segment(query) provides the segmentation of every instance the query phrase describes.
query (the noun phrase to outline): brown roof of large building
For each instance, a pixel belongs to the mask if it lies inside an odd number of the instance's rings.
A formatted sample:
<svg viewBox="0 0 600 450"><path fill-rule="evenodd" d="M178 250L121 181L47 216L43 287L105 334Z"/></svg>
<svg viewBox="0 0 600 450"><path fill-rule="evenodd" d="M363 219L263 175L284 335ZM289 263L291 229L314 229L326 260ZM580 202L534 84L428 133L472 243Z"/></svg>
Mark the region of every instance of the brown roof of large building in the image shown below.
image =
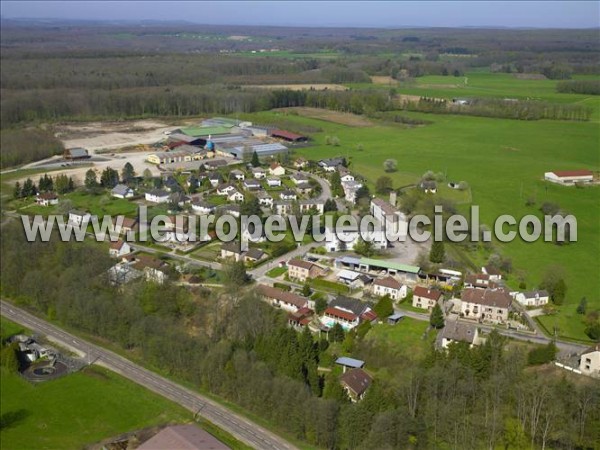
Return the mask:
<svg viewBox="0 0 600 450"><path fill-rule="evenodd" d="M447 321L445 326L442 331L442 338L455 341L466 342L472 344L475 337L475 333L476 329L471 325L454 320L455 321Z"/></svg>
<svg viewBox="0 0 600 450"><path fill-rule="evenodd" d="M413 292L413 296L416 296L425 298L437 301L442 296L441 292L435 289L431 289L424 287L420 286L416 286Z"/></svg>
<svg viewBox="0 0 600 450"><path fill-rule="evenodd" d="M178 425L170 426L164 429L147 441L141 444L137 449L142 450L229 450L229 447L201 428L191 425Z"/></svg>
<svg viewBox="0 0 600 450"><path fill-rule="evenodd" d="M389 276L387 277L382 279L378 279L373 282L374 285L377 285L389 288L395 289L399 289L403 286L400 282Z"/></svg>
<svg viewBox="0 0 600 450"><path fill-rule="evenodd" d="M262 284L257 286L257 292L264 297L277 300L286 303L291 304L299 308L303 308L307 306L308 300L305 298L293 293L284 291L280 289L266 285Z"/></svg>
<svg viewBox="0 0 600 450"><path fill-rule="evenodd" d="M503 308L509 308L512 302L512 299L508 293L502 289L482 289L468 288L463 291L461 298L464 302L480 304L480 305Z"/></svg>
<svg viewBox="0 0 600 450"><path fill-rule="evenodd" d="M298 134L283 130L276 129L271 132L271 136L276 137L280 137L291 141L306 140L306 137Z"/></svg>
<svg viewBox="0 0 600 450"><path fill-rule="evenodd" d="M593 175L592 171L588 170L569 170L565 171L553 171L554 174L559 177L572 177L589 176L593 176Z"/></svg>
<svg viewBox="0 0 600 450"><path fill-rule="evenodd" d="M324 314L330 316L343 319L352 322L358 319L357 315L340 309L336 307L330 307L325 310Z"/></svg>
<svg viewBox="0 0 600 450"><path fill-rule="evenodd" d="M343 384L352 391L358 396L361 396L370 386L372 382L372 378L363 370L359 368L355 368L347 371L346 373L341 376L340 380L342 384Z"/></svg>
<svg viewBox="0 0 600 450"><path fill-rule="evenodd" d="M397 213L397 209L393 206L384 200L377 198L372 198L372 203L381 208L383 212L387 215L393 215Z"/></svg>
<svg viewBox="0 0 600 450"><path fill-rule="evenodd" d="M119 250L122 248L125 243L124 241L119 239L119 240L110 243L110 249Z"/></svg>
<svg viewBox="0 0 600 450"><path fill-rule="evenodd" d="M292 266L299 267L304 269L309 270L313 267L314 264L308 261L306 261L299 259L292 259L288 262L288 266Z"/></svg>

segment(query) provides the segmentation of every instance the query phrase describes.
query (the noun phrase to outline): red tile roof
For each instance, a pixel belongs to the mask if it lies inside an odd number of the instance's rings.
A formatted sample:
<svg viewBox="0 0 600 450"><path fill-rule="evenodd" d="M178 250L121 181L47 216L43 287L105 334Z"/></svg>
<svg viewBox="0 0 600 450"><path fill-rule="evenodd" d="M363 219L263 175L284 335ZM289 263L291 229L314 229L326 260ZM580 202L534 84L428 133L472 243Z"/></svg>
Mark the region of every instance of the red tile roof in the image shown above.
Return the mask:
<svg viewBox="0 0 600 450"><path fill-rule="evenodd" d="M308 303L307 299L303 297L293 293L284 291L280 289L266 285L261 284L257 288L257 292L264 297L272 299L293 305L300 309L306 307Z"/></svg>
<svg viewBox="0 0 600 450"><path fill-rule="evenodd" d="M509 308L512 302L512 299L508 293L502 289L484 289L468 288L463 291L461 298L463 302L473 303L488 306L502 308Z"/></svg>
<svg viewBox="0 0 600 450"><path fill-rule="evenodd" d="M288 266L294 266L302 268L308 270L310 270L314 264L310 262L299 259L292 259L288 262Z"/></svg>
<svg viewBox="0 0 600 450"><path fill-rule="evenodd" d="M372 382L372 378L363 370L359 368L355 368L347 371L346 373L341 376L340 380L342 384L343 384L356 394L359 397L368 389Z"/></svg>
<svg viewBox="0 0 600 450"><path fill-rule="evenodd" d="M589 176L593 176L593 175L592 171L588 170L569 170L565 171L553 171L554 174L559 177L572 177Z"/></svg>
<svg viewBox="0 0 600 450"><path fill-rule="evenodd" d="M378 279L374 281L374 285L377 285L389 288L396 289L400 289L403 285L398 281L393 278L388 276L388 277L382 279Z"/></svg>
<svg viewBox="0 0 600 450"><path fill-rule="evenodd" d="M343 319L352 322L356 320L359 317L352 313L350 313L334 307L332 308L330 307L325 310L324 315Z"/></svg>
<svg viewBox="0 0 600 450"><path fill-rule="evenodd" d="M283 130L274 130L271 132L271 136L276 137L280 137L291 141L295 141L303 139L306 139L306 137L298 134Z"/></svg>

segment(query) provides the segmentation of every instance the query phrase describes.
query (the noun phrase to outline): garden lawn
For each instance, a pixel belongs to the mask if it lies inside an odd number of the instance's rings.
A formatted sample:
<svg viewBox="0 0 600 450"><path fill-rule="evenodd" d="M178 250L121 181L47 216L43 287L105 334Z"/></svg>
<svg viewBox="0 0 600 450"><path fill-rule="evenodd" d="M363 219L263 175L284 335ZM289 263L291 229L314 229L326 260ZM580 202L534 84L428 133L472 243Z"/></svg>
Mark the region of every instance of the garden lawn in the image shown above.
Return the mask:
<svg viewBox="0 0 600 450"><path fill-rule="evenodd" d="M400 351L422 355L430 346L432 337L436 333L431 331L425 339L422 338L429 325L428 322L416 320L406 317L395 325L390 325L386 323L375 325L367 334L365 339L378 341Z"/></svg>
<svg viewBox="0 0 600 450"><path fill-rule="evenodd" d="M129 431L150 426L174 422L190 421L192 413L107 370L95 367L89 367L81 371L59 379L35 385L28 382L15 373L9 373L2 367L1 400L2 420L9 422L1 428L0 445L3 449L79 449L86 445Z"/></svg>

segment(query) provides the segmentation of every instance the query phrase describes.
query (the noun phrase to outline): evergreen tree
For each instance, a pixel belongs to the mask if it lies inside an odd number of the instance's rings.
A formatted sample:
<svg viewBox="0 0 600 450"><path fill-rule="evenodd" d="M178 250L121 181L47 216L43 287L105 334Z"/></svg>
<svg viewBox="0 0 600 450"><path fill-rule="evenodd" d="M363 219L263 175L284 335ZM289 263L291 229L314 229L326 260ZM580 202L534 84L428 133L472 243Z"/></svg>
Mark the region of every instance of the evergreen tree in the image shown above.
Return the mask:
<svg viewBox="0 0 600 450"><path fill-rule="evenodd" d="M337 205L337 203L332 199L327 199L325 202L323 210L325 212L336 211L338 210Z"/></svg>
<svg viewBox="0 0 600 450"><path fill-rule="evenodd" d="M555 305L562 305L564 301L566 295L567 287L565 281L561 277L556 283L554 287L554 290L552 294L552 299Z"/></svg>
<svg viewBox="0 0 600 450"><path fill-rule="evenodd" d="M258 155L256 151L254 151L252 155L251 163L253 167L259 167L260 165L260 163Z"/></svg>
<svg viewBox="0 0 600 450"><path fill-rule="evenodd" d="M384 295L386 296L381 297L373 309L378 316L379 319L384 319L393 314L394 312L392 298L388 295Z"/></svg>
<svg viewBox="0 0 600 450"><path fill-rule="evenodd" d="M53 181L51 177L50 178L47 174L43 174L45 175L41 176L38 184L38 188L40 192L48 192L53 190Z"/></svg>
<svg viewBox="0 0 600 450"><path fill-rule="evenodd" d="M345 334L343 328L339 323L335 323L335 324L331 329L329 332L329 341L332 342L340 342L344 340L344 336Z"/></svg>
<svg viewBox="0 0 600 450"><path fill-rule="evenodd" d="M75 189L75 184L73 179L71 178L73 177L69 177L68 180L68 192L73 192Z"/></svg>
<svg viewBox="0 0 600 450"><path fill-rule="evenodd" d="M17 181L15 184L13 191L13 198L16 199L20 198L23 196L22 193L22 188L20 182Z"/></svg>
<svg viewBox="0 0 600 450"><path fill-rule="evenodd" d="M376 181L376 185L375 189L378 194L388 194L392 189L392 179L388 176L380 176Z"/></svg>
<svg viewBox="0 0 600 450"><path fill-rule="evenodd" d="M320 315L324 312L327 307L327 302L325 298L321 296L319 296L319 297L315 299L315 312L319 315Z"/></svg>
<svg viewBox="0 0 600 450"><path fill-rule="evenodd" d="M37 192L36 186L30 178L27 178L23 185L22 191L22 195L23 197L27 197L34 196Z"/></svg>
<svg viewBox="0 0 600 450"><path fill-rule="evenodd" d="M93 169L89 169L86 173L84 183L85 187L89 190L95 189L98 185L96 172Z"/></svg>
<svg viewBox="0 0 600 450"><path fill-rule="evenodd" d="M306 282L303 286L302 290L302 294L304 297L308 297L310 296L312 291L310 286L308 282Z"/></svg>
<svg viewBox="0 0 600 450"><path fill-rule="evenodd" d="M338 173L337 171L332 174L330 178L331 192L333 197L340 197L344 195L344 192L341 183L341 178L339 172Z"/></svg>
<svg viewBox="0 0 600 450"><path fill-rule="evenodd" d="M124 183L128 183L132 181L133 180L135 176L135 172L133 167L131 163L127 162L124 166L122 170L122 179Z"/></svg>
<svg viewBox="0 0 600 450"><path fill-rule="evenodd" d="M576 311L577 311L578 314L586 314L587 308L587 299L586 297L582 297Z"/></svg>
<svg viewBox="0 0 600 450"><path fill-rule="evenodd" d="M431 247L429 256L429 260L433 263L439 264L443 262L445 257L445 250L443 241L434 241Z"/></svg>
<svg viewBox="0 0 600 450"><path fill-rule="evenodd" d="M115 187L119 182L118 175L117 171L109 167L107 167L101 174L100 182L101 186L107 189L111 189Z"/></svg>
<svg viewBox="0 0 600 450"><path fill-rule="evenodd" d="M434 307L431 312L430 319L430 324L433 328L438 329L442 329L445 325L445 321L443 312L439 304L436 303Z"/></svg>

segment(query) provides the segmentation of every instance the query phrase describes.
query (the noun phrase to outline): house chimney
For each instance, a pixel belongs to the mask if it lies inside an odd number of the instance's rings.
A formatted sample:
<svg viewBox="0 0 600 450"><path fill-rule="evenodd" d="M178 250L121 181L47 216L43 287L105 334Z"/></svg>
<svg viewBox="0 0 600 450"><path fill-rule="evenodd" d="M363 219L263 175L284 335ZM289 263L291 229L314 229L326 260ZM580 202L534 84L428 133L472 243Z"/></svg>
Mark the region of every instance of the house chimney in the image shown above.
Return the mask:
<svg viewBox="0 0 600 450"><path fill-rule="evenodd" d="M395 207L396 205L397 198L397 194L395 191L391 191L393 192L390 192L389 203L393 206Z"/></svg>

